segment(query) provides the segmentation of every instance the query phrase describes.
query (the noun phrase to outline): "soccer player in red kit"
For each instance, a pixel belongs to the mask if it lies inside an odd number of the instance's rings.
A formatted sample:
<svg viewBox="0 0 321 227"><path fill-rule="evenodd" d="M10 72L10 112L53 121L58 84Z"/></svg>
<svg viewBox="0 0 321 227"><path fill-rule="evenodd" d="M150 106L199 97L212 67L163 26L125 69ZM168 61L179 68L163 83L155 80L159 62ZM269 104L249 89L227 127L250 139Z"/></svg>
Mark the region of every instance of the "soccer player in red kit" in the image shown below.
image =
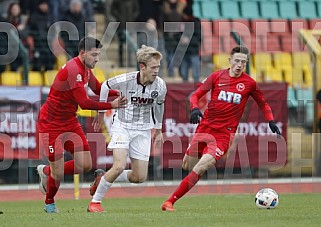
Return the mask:
<svg viewBox="0 0 321 227"><path fill-rule="evenodd" d="M185 154L182 165L183 169L192 171L182 181L174 193L162 204L161 209L164 211L174 211L174 203L188 192L198 182L200 178L209 168L214 166L219 159L227 152L231 137L236 131L247 101L250 96L252 96L260 108L265 118L269 123L270 130L274 133L280 134L279 127L275 124L272 112L270 107L266 102L255 80L243 72L249 57L249 49L243 46L237 46L232 49L229 58L230 68L217 71L211 74L193 94L190 98L191 108L192 109L190 121L194 124L199 124ZM209 91L211 92L211 99L203 115L198 106L199 99Z"/></svg>
<svg viewBox="0 0 321 227"><path fill-rule="evenodd" d="M79 55L66 63L58 72L52 85L47 99L40 111L37 125L39 132L39 139L41 147L49 161L49 166L39 165L37 168L40 178L40 188L42 192L46 194L44 210L48 213L57 213L58 211L54 202L54 198L59 188L60 182L65 174L72 174L91 170L92 161L88 143L80 124L77 119L76 113L79 105L82 109L101 110L126 107L127 99L122 96L117 98L110 103L106 103L90 100L86 91L89 87L95 94L100 95L101 85L91 71L99 60L99 56L102 45L97 39L90 37L86 37L79 41ZM64 163L63 150L71 152L73 156L73 160ZM112 90L108 94L114 96L118 95L118 91Z"/></svg>

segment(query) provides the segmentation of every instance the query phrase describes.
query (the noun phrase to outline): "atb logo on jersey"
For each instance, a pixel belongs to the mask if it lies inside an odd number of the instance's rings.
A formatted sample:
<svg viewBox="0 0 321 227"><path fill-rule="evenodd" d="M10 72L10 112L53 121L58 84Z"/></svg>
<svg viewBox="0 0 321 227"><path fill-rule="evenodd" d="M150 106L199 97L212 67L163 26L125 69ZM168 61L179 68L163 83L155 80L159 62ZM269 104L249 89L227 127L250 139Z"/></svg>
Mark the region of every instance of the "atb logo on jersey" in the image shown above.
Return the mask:
<svg viewBox="0 0 321 227"><path fill-rule="evenodd" d="M157 98L158 96L158 91L153 91L151 94L152 99L153 98Z"/></svg>
<svg viewBox="0 0 321 227"><path fill-rule="evenodd" d="M240 103L242 99L242 95L237 93L221 90L218 97L218 100L221 100L227 102L236 104L240 104Z"/></svg>
<svg viewBox="0 0 321 227"><path fill-rule="evenodd" d="M50 154L54 153L54 149L53 146L49 146L49 153L52 153Z"/></svg>

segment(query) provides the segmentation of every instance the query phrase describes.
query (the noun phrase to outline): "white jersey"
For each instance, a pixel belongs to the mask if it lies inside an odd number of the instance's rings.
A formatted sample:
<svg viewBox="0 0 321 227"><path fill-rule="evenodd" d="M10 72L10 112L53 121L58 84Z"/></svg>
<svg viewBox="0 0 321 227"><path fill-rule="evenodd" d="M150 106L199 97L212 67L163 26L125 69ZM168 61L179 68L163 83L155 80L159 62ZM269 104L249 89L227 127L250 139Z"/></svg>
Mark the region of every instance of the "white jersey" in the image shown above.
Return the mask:
<svg viewBox="0 0 321 227"><path fill-rule="evenodd" d="M160 77L156 77L156 80L152 83L144 86L140 82L140 75L139 71L135 71L119 75L104 82L101 88L100 101L106 101L109 89L118 90L129 100L126 108L120 108L116 110L116 114L114 117L114 124L119 125L125 128L139 130L147 130L152 128L161 129L162 125L163 111L163 107L167 90L165 82ZM158 107L162 105L162 109Z"/></svg>

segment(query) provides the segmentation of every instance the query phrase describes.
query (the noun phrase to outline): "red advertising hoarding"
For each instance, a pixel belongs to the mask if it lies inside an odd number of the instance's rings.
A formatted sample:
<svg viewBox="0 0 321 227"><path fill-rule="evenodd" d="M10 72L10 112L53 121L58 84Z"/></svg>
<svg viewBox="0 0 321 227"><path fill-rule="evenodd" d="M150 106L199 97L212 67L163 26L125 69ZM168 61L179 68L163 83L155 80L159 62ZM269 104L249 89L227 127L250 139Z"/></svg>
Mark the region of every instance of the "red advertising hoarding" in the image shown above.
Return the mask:
<svg viewBox="0 0 321 227"><path fill-rule="evenodd" d="M39 153L36 129L36 122L39 112L41 97L41 87L9 87L1 86L0 93L0 159L41 159L41 153Z"/></svg>

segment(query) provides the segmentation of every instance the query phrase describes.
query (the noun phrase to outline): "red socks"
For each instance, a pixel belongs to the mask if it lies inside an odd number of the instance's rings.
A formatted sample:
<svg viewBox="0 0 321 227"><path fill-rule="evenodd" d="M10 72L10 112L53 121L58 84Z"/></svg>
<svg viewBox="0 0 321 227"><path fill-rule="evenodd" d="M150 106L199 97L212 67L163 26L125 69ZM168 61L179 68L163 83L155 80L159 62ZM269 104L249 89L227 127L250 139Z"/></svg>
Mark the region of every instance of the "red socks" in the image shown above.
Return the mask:
<svg viewBox="0 0 321 227"><path fill-rule="evenodd" d="M48 177L47 186L47 190L46 195L45 204L49 204L54 203L54 198L57 193L58 190L60 185L60 181L57 181L50 176Z"/></svg>
<svg viewBox="0 0 321 227"><path fill-rule="evenodd" d="M176 190L167 201L171 202L173 204L179 199L183 196L191 189L192 189L199 180L201 176L196 173L193 171L191 171L182 181Z"/></svg>
<svg viewBox="0 0 321 227"><path fill-rule="evenodd" d="M71 160L64 163L64 174L67 175L80 173L80 172L76 167L75 169L74 160ZM50 166L47 165L45 166L43 172L44 170L45 175L49 176L51 172L50 170Z"/></svg>
<svg viewBox="0 0 321 227"><path fill-rule="evenodd" d="M48 176L47 187L47 191L46 195L45 204L49 204L54 203L54 198L57 193L58 190L60 185L60 181L58 181L52 178L50 174L51 173L50 168L50 166L45 166L43 172ZM76 167L75 169L74 160L71 160L64 163L64 174L67 175L78 173L80 172Z"/></svg>

